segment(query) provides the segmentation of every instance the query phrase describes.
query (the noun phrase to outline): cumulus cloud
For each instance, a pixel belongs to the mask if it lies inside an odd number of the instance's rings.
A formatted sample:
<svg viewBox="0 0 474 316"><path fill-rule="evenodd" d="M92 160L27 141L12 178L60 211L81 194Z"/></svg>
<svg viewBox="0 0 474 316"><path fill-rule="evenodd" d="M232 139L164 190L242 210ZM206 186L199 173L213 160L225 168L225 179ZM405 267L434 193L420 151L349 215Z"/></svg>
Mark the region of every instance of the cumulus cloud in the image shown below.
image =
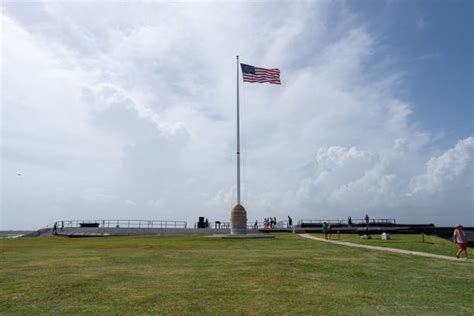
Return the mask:
<svg viewBox="0 0 474 316"><path fill-rule="evenodd" d="M450 201L455 187L472 192L472 182L462 175L472 171L472 137L459 141L455 147L442 154L428 131L421 130L410 119L412 104L396 97L396 90L403 81L403 73L383 68L383 62L373 72L374 54L379 45L376 37L341 4L321 1L316 3L278 4L259 3L189 4L144 3L137 5L106 3L37 3L30 6L6 3L2 12L2 228L34 228L55 220L73 218L129 218L185 220L192 222L199 216L227 221L235 198L235 54L241 54L241 61L259 66L281 67L283 86L241 84L243 203L252 219L271 215L281 218L291 213L294 218L331 218L370 213L376 217L400 217L405 220L452 223L445 215L449 206L429 198L432 193L444 201ZM472 199L464 194L451 215L472 221ZM18 171L25 176L14 177Z"/></svg>
<svg viewBox="0 0 474 316"><path fill-rule="evenodd" d="M445 186L453 185L451 184L462 175L466 175L464 184L472 186L473 181L472 166L472 161L474 154L474 137L471 137L458 141L454 148L450 149L441 155L440 156L431 158L426 164L426 172L411 179L410 184L410 194L424 193L429 194L434 194L443 190Z"/></svg>

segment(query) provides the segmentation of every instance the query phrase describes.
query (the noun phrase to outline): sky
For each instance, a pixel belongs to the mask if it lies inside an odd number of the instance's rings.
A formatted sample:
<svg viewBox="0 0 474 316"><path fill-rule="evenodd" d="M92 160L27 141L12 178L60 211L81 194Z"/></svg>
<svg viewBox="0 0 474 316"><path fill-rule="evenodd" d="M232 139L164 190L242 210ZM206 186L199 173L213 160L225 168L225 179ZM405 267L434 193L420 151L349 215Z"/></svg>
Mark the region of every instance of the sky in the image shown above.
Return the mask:
<svg viewBox="0 0 474 316"><path fill-rule="evenodd" d="M473 11L473 1L327 1L125 2L113 1L35 2L1 1L1 204L0 229L36 229L58 220L87 219L107 219L186 220L191 226L201 215L213 220L228 221L236 199L236 54L245 64L280 69L282 85L240 83L242 182L242 202L250 222L274 215L279 221L291 215L294 220L363 218L366 213L372 218L394 218L400 223L432 223L443 226L457 224L474 225Z"/></svg>

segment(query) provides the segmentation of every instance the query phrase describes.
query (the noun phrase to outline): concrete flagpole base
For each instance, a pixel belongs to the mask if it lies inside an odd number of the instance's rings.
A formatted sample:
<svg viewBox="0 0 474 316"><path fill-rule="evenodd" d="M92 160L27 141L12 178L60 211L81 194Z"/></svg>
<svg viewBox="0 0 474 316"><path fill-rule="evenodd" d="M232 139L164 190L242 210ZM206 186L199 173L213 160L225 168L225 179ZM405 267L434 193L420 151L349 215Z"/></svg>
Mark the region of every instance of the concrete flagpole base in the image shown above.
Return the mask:
<svg viewBox="0 0 474 316"><path fill-rule="evenodd" d="M245 209L242 205L239 204L235 205L231 212L231 235L245 235L247 232L247 220L246 211Z"/></svg>
<svg viewBox="0 0 474 316"><path fill-rule="evenodd" d="M247 234L247 218L245 209L242 205L238 204L234 206L231 212L231 231L229 235L225 234L216 234L208 237L228 239L248 239L269 238L273 238L274 236L264 234L260 233L253 233Z"/></svg>

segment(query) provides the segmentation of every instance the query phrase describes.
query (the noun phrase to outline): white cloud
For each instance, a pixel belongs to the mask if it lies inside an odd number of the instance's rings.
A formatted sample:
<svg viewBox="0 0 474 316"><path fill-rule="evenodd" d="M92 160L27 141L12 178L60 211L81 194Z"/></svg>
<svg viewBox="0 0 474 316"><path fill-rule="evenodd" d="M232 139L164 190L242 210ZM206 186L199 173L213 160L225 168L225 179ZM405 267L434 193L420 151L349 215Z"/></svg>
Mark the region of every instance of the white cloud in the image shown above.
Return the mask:
<svg viewBox="0 0 474 316"><path fill-rule="evenodd" d="M132 200L128 200L128 198L125 202L126 205L129 206L134 207L138 204L134 201Z"/></svg>
<svg viewBox="0 0 474 316"><path fill-rule="evenodd" d="M463 183L472 187L473 182L472 163L474 152L474 137L471 137L458 141L455 147L447 151L440 156L431 158L426 164L426 169L425 173L414 177L410 183L410 194L425 193L430 194L434 194L443 190L444 186L452 185L453 181L460 177L463 174L467 176Z"/></svg>
<svg viewBox="0 0 474 316"><path fill-rule="evenodd" d="M435 190L440 198L449 201L453 194L448 185L472 188L472 183L461 177L472 156L467 144L453 151L465 153L451 158L433 158L422 173L434 147L430 133L419 129L410 119L412 105L395 97L395 91L403 81L403 72L391 73L381 65L374 74L369 72L379 42L347 12L328 2L268 5L263 3L185 4L143 3L139 4L47 3L34 8L6 5L2 13L2 228L33 228L55 220L80 217L166 219L195 221L198 216L227 221L235 198L235 55L241 53L241 62L282 69L283 86L241 84L243 201L251 219L267 216L286 217L290 211L294 218L339 217L371 211L373 216L402 217L408 220L450 222L443 217L448 206L426 200L426 194ZM464 197L455 213L459 219L472 209L469 198ZM13 177L19 171L24 177Z"/></svg>
<svg viewBox="0 0 474 316"><path fill-rule="evenodd" d="M420 16L416 18L416 25L418 29L422 29L424 28L426 24L425 20L423 16Z"/></svg>

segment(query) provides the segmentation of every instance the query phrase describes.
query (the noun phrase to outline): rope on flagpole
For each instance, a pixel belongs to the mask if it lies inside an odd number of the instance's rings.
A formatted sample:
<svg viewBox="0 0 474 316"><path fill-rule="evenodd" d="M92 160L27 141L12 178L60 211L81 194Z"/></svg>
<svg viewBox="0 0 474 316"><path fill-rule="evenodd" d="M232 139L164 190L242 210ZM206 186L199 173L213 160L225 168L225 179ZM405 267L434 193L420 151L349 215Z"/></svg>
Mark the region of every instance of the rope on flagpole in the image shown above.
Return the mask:
<svg viewBox="0 0 474 316"><path fill-rule="evenodd" d="M238 54L236 59L237 63L237 76L236 80L237 84L237 123L237 153L236 151L237 157L237 203L239 206L241 202L240 189L240 115L239 110L240 112L239 105L239 57Z"/></svg>

